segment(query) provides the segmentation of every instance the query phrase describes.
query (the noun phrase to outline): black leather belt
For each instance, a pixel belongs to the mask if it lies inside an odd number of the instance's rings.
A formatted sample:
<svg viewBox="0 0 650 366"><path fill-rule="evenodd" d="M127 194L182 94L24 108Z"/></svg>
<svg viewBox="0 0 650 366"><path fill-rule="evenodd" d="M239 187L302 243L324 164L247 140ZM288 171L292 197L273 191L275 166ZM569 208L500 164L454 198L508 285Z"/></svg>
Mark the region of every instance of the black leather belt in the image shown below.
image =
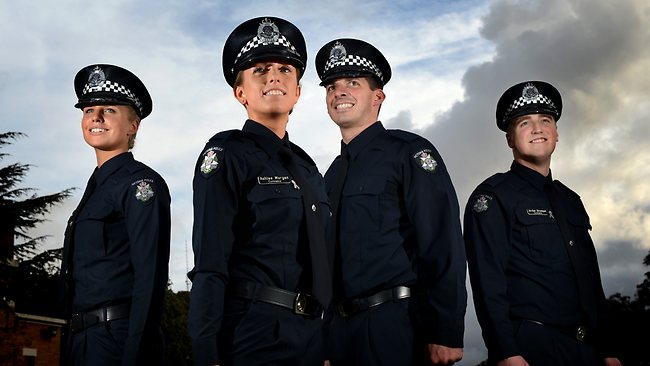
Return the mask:
<svg viewBox="0 0 650 366"><path fill-rule="evenodd" d="M96 324L129 317L131 307L130 303L125 303L119 305L109 306L85 312L74 314L69 321L69 326L71 331L76 333L84 330Z"/></svg>
<svg viewBox="0 0 650 366"><path fill-rule="evenodd" d="M550 327L583 343L588 344L592 344L593 331L587 327L582 325L565 327L548 324L533 320L527 319L522 319L525 321L543 326Z"/></svg>
<svg viewBox="0 0 650 366"><path fill-rule="evenodd" d="M295 314L315 318L322 318L324 313L324 308L315 297L309 294L291 292L283 289L261 285L247 281L236 281L230 290L232 295L250 300L263 302L275 305L292 310Z"/></svg>
<svg viewBox="0 0 650 366"><path fill-rule="evenodd" d="M336 312L340 315L344 317L350 316L373 307L392 301L396 301L411 297L411 289L405 286L398 286L391 289L381 291L367 297L351 299L342 301L335 306Z"/></svg>

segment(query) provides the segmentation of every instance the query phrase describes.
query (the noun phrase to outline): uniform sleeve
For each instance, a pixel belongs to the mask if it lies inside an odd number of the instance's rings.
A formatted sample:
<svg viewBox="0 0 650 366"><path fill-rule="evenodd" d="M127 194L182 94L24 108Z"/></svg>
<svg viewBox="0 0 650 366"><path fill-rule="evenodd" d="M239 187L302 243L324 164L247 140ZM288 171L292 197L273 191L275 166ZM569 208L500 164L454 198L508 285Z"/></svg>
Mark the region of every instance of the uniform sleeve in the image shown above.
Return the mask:
<svg viewBox="0 0 650 366"><path fill-rule="evenodd" d="M509 303L507 297L507 282L506 271L508 263L510 249L508 237L508 231L504 211L492 192L479 190L472 193L465 209L464 220L464 236L467 253L467 258L475 308L489 355L491 359L500 360L519 354L513 332L513 328L509 318Z"/></svg>
<svg viewBox="0 0 650 366"><path fill-rule="evenodd" d="M425 300L412 302L415 307L414 311L416 331L423 337L425 342L457 348L463 347L464 317L466 309L467 295L465 284L466 274L466 263L460 223L460 216L457 197L450 178L441 157L433 146L427 140L414 144L404 165L404 191L406 207L410 221L413 223L417 242L414 249L415 259L415 267L418 277L417 289L426 291Z"/></svg>
<svg viewBox="0 0 650 366"><path fill-rule="evenodd" d="M227 153L221 146L206 147L196 166L193 184L193 196L194 216L192 242L194 257L194 267L188 275L192 282L188 320L189 333L192 340L192 351L195 365L212 365L218 363L217 334L221 326L224 306L224 293L228 278L228 260L233 247L235 218L238 208L237 185L233 177L235 168Z"/></svg>
<svg viewBox="0 0 650 366"><path fill-rule="evenodd" d="M168 188L164 180L156 174L147 174L148 177L139 179L130 184L124 203L124 214L130 246L131 263L133 268L134 278L128 338L126 340L122 365L134 365L143 363L150 359L152 352L158 352L162 349L160 329L164 296L168 278L168 267L170 252L170 196Z"/></svg>

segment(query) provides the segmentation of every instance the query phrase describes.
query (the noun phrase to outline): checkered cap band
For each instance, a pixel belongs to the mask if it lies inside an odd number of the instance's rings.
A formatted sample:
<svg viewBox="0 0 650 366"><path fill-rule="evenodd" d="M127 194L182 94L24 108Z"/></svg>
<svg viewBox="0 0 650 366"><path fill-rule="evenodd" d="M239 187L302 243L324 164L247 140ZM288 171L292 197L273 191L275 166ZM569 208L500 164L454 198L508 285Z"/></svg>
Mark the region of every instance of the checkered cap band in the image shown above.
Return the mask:
<svg viewBox="0 0 650 366"><path fill-rule="evenodd" d="M524 106L532 104L540 104L545 105L555 112L557 115L557 109L555 105L551 99L539 93L535 98L530 98L520 97L511 103L505 113L502 122L506 122L509 115L515 110Z"/></svg>
<svg viewBox="0 0 650 366"><path fill-rule="evenodd" d="M353 55L347 55L342 59L336 59L330 58L325 64L324 69L324 73L335 67L346 66L356 66L365 68L371 70L383 83L383 75L379 68L371 61L361 56Z"/></svg>
<svg viewBox="0 0 650 366"><path fill-rule="evenodd" d="M92 85L91 83L87 83L84 87L82 94L84 95L88 93L95 92L109 92L116 93L124 95L133 102L139 110L141 115L144 113L143 106L141 102L130 89L118 83L106 79L103 83L96 85Z"/></svg>
<svg viewBox="0 0 650 366"><path fill-rule="evenodd" d="M237 55L235 59L234 64L236 64L241 57L241 56L250 51L261 46L275 45L276 46L282 46L286 48L291 52L299 56L300 56L298 52L294 46L282 35L280 35L277 40L272 42L268 42L268 40L264 40L257 36L251 39L240 51ZM230 70L234 73L234 67Z"/></svg>

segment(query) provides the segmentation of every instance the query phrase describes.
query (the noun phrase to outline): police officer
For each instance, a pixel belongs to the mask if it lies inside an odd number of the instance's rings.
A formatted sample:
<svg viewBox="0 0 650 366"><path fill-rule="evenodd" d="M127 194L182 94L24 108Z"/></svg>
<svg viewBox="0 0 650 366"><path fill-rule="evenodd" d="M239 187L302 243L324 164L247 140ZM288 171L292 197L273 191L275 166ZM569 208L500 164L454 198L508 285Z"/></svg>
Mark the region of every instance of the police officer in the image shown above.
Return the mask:
<svg viewBox="0 0 650 366"><path fill-rule="evenodd" d="M322 178L311 158L289 139L286 129L290 113L301 95L299 81L304 72L307 58L304 38L298 28L288 21L273 17L261 17L248 20L235 28L225 42L222 63L224 75L236 99L246 110L248 118L242 129L220 132L209 140L198 159L193 183L194 195L193 247L195 262L189 277L192 281L189 321L189 329L193 344L193 358L196 365L322 365L324 360L323 309L331 299L331 279L325 233L330 211Z"/></svg>
<svg viewBox="0 0 650 366"><path fill-rule="evenodd" d="M85 67L78 72L74 81L78 102L75 106L83 111L81 126L84 139L95 151L97 166L90 178L82 199L69 220L65 234L62 278L65 282L65 310L70 320L63 344L62 365L115 365L162 364L162 335L160 329L163 296L167 285L170 244L170 196L167 185L161 176L144 164L135 160L131 152L140 123L152 110L151 98L144 84L130 71L114 65L98 64Z"/></svg>
<svg viewBox="0 0 650 366"><path fill-rule="evenodd" d="M387 130L378 119L379 110L385 98L383 87L391 78L391 68L381 52L366 42L354 39L336 39L323 46L316 55L316 69L326 91L326 103L329 116L338 126L342 135L341 152L326 172L325 180L336 224L330 233L337 247L333 317L331 322L329 358L332 365L411 365L423 363L450 364L462 358L464 316L466 307L465 260L457 198L449 176L441 157L432 144L421 136L400 130Z"/></svg>
<svg viewBox="0 0 650 366"><path fill-rule="evenodd" d="M508 172L495 174L479 185L470 197L465 210L465 235L470 275L476 310L491 364L503 365L595 365L600 364L621 365L616 358L612 358L604 337L605 303L594 245L588 232L591 228L589 218L579 196L561 183L552 179L550 164L558 139L557 122L562 114L562 99L557 89L544 81L526 81L515 85L506 90L497 103L496 120L498 128L505 132L508 145L513 151L514 160Z"/></svg>

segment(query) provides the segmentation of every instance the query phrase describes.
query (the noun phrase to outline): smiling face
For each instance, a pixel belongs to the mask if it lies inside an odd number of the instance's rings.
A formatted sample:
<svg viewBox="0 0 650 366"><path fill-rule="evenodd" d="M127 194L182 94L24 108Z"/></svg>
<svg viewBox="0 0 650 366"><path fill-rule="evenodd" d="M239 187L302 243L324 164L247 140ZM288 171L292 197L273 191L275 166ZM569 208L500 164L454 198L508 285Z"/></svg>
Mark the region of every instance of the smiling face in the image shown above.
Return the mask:
<svg viewBox="0 0 650 366"><path fill-rule="evenodd" d="M372 87L367 77L360 77L358 78L342 78L336 79L325 85L326 93L326 101L328 113L333 121L342 129L362 129L377 121L380 106L385 98L384 92L377 87Z"/></svg>
<svg viewBox="0 0 650 366"><path fill-rule="evenodd" d="M249 118L263 124L274 123L278 120L288 121L288 116L299 99L300 93L300 87L298 83L299 71L291 64L280 62L270 61L266 62L258 62L240 72L234 88L234 94L240 103L246 107Z"/></svg>
<svg viewBox="0 0 650 366"><path fill-rule="evenodd" d="M548 174L548 170L550 166L551 156L555 149L559 136L555 119L551 116L546 114L532 114L519 117L509 123L506 138L509 146L513 151L514 159L521 164L541 172L544 175Z"/></svg>
<svg viewBox="0 0 650 366"><path fill-rule="evenodd" d="M93 147L98 155L111 157L129 150L129 141L137 132L139 125L139 120L132 107L124 105L101 105L97 106L83 107L82 127L83 137L87 144Z"/></svg>

